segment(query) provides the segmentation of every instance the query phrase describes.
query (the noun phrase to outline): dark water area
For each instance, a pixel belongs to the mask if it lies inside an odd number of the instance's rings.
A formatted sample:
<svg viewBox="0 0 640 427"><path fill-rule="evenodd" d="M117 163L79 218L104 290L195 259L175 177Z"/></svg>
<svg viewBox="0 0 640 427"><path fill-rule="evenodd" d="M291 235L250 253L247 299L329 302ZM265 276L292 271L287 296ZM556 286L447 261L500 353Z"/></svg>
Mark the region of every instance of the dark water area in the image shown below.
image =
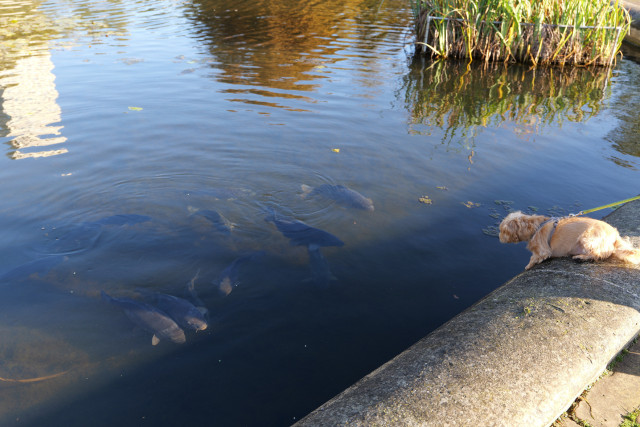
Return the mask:
<svg viewBox="0 0 640 427"><path fill-rule="evenodd" d="M510 210L562 215L636 196L640 187L640 64L629 53L612 69L531 69L518 66L434 63L413 57L411 11L400 1L321 2L255 1L61 1L0 3L0 208L0 425L66 426L151 425L287 426L299 419L519 273L530 258L523 245L500 245L495 225ZM184 345L164 340L153 346L151 333L99 297L101 290L114 297L144 301L147 290L186 298L208 310L209 326L203 331L186 330ZM343 198L339 185L354 191L363 199Z"/></svg>

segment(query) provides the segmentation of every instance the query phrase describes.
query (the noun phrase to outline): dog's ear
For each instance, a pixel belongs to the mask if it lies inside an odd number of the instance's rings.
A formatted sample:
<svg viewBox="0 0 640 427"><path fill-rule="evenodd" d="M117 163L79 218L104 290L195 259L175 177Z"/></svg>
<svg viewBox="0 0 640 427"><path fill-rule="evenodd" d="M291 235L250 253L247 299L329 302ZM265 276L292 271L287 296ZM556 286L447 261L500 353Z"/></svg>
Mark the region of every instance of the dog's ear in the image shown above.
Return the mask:
<svg viewBox="0 0 640 427"><path fill-rule="evenodd" d="M499 238L500 242L505 243L514 243L520 241L519 237L519 233L521 218L523 215L520 211L516 211L511 213L504 218L499 227Z"/></svg>

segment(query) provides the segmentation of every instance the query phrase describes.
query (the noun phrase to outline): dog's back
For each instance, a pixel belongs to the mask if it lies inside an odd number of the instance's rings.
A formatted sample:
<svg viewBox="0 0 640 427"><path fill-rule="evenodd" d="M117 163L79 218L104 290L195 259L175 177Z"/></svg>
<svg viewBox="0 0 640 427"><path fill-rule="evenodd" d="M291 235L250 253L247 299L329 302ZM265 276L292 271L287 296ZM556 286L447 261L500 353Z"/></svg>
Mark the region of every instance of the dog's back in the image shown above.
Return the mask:
<svg viewBox="0 0 640 427"><path fill-rule="evenodd" d="M610 257L614 257L623 261L635 264L640 263L640 250L634 248L629 242L622 238L616 228L603 221L585 217L569 217L561 220L551 241L553 256L563 256L570 255L577 259L590 260L602 260Z"/></svg>

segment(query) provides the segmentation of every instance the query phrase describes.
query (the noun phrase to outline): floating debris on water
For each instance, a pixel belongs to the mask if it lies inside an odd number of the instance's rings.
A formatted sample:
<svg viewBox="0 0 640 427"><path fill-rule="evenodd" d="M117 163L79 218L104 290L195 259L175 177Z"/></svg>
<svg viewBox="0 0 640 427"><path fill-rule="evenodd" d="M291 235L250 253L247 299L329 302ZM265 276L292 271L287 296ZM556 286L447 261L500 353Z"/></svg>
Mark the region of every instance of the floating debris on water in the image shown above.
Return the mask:
<svg viewBox="0 0 640 427"><path fill-rule="evenodd" d="M511 205L515 204L514 203L513 201L499 200L495 200L494 203L503 207L506 211L511 212L512 210Z"/></svg>
<svg viewBox="0 0 640 427"><path fill-rule="evenodd" d="M502 216L496 209L493 208L489 210L489 216L495 219L499 219L503 217Z"/></svg>
<svg viewBox="0 0 640 427"><path fill-rule="evenodd" d="M481 206L481 204L480 203L476 203L471 201L466 201L468 202L462 202L462 204L468 208L476 208Z"/></svg>
<svg viewBox="0 0 640 427"><path fill-rule="evenodd" d="M548 209L547 210L547 214L548 212L549 216L556 217L566 216L567 215L567 211L566 209L556 205L555 205Z"/></svg>
<svg viewBox="0 0 640 427"><path fill-rule="evenodd" d="M498 237L499 235L499 226L497 225L492 225L482 229L483 234L493 237Z"/></svg>
<svg viewBox="0 0 640 427"><path fill-rule="evenodd" d="M422 203L431 205L432 204L432 200L426 195L422 195L418 200Z"/></svg>
<svg viewBox="0 0 640 427"><path fill-rule="evenodd" d="M444 191L448 191L448 188L445 186L436 186L437 189Z"/></svg>

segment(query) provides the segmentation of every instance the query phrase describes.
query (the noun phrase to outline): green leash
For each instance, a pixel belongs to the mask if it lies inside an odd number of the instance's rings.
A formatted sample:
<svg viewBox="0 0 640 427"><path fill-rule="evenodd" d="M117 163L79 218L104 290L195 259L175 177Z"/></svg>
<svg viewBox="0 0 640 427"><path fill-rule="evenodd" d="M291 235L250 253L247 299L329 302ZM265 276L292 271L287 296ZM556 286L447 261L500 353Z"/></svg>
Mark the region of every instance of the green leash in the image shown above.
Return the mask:
<svg viewBox="0 0 640 427"><path fill-rule="evenodd" d="M640 195L638 196L627 199L619 201L605 205L590 209L578 212L577 214L571 215L572 216L578 216L582 215L603 209L615 206L632 201L640 199Z"/></svg>

